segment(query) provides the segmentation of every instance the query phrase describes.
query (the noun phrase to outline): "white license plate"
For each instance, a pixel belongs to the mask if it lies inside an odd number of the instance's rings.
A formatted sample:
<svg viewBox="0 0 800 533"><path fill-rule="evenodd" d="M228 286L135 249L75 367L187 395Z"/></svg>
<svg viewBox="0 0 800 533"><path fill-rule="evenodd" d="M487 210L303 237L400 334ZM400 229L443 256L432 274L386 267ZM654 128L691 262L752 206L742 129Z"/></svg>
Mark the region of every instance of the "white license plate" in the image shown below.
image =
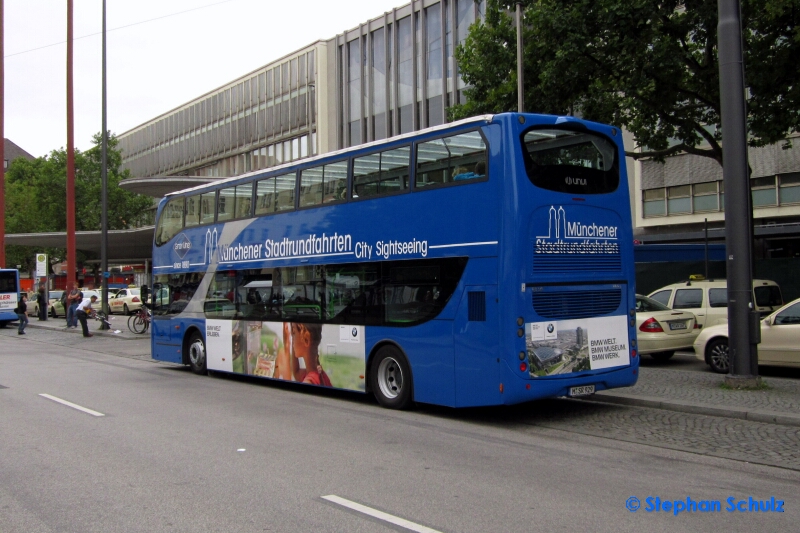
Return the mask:
<svg viewBox="0 0 800 533"><path fill-rule="evenodd" d="M585 386L570 387L569 391L569 396L572 397L590 395L595 393L595 385L589 385Z"/></svg>
<svg viewBox="0 0 800 533"><path fill-rule="evenodd" d="M687 326L685 322L672 322L668 325L670 325L670 330L676 330L687 329Z"/></svg>

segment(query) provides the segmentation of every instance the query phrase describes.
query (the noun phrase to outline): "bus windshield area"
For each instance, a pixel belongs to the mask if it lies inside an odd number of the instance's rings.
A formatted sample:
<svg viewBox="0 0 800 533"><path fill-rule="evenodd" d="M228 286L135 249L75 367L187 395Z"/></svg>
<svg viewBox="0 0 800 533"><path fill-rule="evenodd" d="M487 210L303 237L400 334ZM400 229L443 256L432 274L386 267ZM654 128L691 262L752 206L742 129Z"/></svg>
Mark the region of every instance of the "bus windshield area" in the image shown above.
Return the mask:
<svg viewBox="0 0 800 533"><path fill-rule="evenodd" d="M522 135L523 155L528 176L535 186L549 190L577 194L603 194L615 191L619 184L619 168L615 144L601 135L571 130L547 128L549 129L530 129Z"/></svg>

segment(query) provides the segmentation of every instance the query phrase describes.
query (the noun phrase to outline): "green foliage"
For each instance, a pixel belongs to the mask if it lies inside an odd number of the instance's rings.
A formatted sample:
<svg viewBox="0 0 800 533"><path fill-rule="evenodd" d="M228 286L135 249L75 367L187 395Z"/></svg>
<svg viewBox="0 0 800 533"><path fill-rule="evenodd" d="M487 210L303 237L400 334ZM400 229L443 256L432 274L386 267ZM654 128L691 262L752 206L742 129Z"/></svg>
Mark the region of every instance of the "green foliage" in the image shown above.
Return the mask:
<svg viewBox="0 0 800 533"><path fill-rule="evenodd" d="M532 112L558 114L575 113L592 120L614 124L628 129L645 152L628 154L634 157L662 157L681 151L710 157L722 163L719 75L717 51L717 0L527 0L524 4L524 50L525 110ZM795 63L800 54L800 0L742 0L746 84L749 88L748 117L750 144L757 146L778 142L800 127L800 72ZM517 106L515 2L508 0L488 0L485 19L473 25L466 41L455 50L462 76L472 88L467 91L468 103L450 109L452 118L512 110Z"/></svg>
<svg viewBox="0 0 800 533"><path fill-rule="evenodd" d="M30 160L19 158L13 161L6 173L6 230L7 234L22 233L66 232L66 185L67 153L65 149L51 151L50 155ZM99 133L92 138L95 146L84 152L75 149L75 231L99 231L101 227L101 137ZM128 170L121 171L122 156L117 149L118 139L110 135L107 149L108 217L108 230L131 228L153 205L152 199L123 190L118 186L121 180L131 176ZM29 270L33 257L30 247L7 246L7 265L19 264ZM54 260L65 257L64 250L36 249L48 252Z"/></svg>

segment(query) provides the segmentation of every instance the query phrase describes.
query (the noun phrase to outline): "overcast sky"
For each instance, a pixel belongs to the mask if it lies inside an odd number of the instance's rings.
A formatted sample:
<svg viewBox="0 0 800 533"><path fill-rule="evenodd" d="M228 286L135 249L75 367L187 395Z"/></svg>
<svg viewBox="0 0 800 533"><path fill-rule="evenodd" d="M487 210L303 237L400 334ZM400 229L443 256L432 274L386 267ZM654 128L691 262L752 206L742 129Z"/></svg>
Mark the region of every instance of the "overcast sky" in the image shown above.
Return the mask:
<svg viewBox="0 0 800 533"><path fill-rule="evenodd" d="M400 0L107 0L107 122L109 131L117 135L289 53L318 40L329 38L409 2ZM5 137L36 157L66 146L66 0L4 0L5 92ZM74 145L83 151L91 147L91 136L101 131L102 61L102 0L74 0Z"/></svg>

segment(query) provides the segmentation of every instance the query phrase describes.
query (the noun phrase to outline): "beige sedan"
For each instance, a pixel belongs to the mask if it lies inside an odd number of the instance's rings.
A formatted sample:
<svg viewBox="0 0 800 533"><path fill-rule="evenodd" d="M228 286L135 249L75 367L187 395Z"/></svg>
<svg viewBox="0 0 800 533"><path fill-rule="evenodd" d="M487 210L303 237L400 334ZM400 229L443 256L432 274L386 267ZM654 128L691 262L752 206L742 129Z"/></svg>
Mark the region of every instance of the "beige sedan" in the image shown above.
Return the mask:
<svg viewBox="0 0 800 533"><path fill-rule="evenodd" d="M139 288L125 288L120 290L113 295L109 294L108 302L110 313L120 313L128 315L142 307L142 302Z"/></svg>
<svg viewBox="0 0 800 533"><path fill-rule="evenodd" d="M696 327L696 318L692 312L673 310L657 301L642 295L636 295L636 314L638 350L640 355L649 354L654 360L665 361L672 357L676 350L690 349L699 331Z"/></svg>
<svg viewBox="0 0 800 533"><path fill-rule="evenodd" d="M800 298L784 306L761 321L761 342L758 346L758 364L800 368ZM728 373L730 368L727 324L721 324L704 329L693 344L696 356L707 363L715 373Z"/></svg>

